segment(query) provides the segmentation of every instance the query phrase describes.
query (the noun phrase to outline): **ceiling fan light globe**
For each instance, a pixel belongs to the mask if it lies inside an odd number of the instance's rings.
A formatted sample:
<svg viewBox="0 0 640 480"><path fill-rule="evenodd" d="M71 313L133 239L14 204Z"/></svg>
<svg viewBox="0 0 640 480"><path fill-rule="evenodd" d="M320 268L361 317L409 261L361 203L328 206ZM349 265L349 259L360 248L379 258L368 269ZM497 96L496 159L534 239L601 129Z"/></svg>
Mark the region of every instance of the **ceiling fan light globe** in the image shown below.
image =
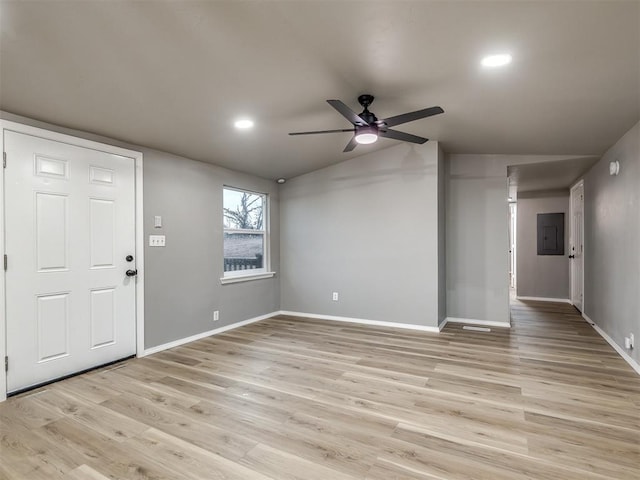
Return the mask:
<svg viewBox="0 0 640 480"><path fill-rule="evenodd" d="M375 133L364 132L366 133L360 133L356 134L355 139L357 143L362 144L369 144L374 143L378 140L378 135Z"/></svg>

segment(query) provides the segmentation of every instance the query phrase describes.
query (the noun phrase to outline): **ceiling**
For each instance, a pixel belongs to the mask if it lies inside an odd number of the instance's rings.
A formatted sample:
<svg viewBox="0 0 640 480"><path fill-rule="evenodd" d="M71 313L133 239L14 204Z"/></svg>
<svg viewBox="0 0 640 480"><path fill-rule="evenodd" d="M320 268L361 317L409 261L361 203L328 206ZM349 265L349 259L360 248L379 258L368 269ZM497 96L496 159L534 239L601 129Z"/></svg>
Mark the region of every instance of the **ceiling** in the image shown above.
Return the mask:
<svg viewBox="0 0 640 480"><path fill-rule="evenodd" d="M557 190L567 190L585 173L589 170L598 159L598 157L581 157L558 161L546 162L540 163L509 166L508 169L509 187L514 187L518 195L524 193L536 191Z"/></svg>
<svg viewBox="0 0 640 480"><path fill-rule="evenodd" d="M291 177L396 143L388 138L343 154L350 133L296 137L286 135L291 131L348 128L349 124L324 101L338 98L356 110L358 94L369 93L377 96L371 110L382 118L439 104L446 113L400 126L396 129L441 141L446 152L465 153L600 155L640 119L640 2L500 1L496 2L372 1L118 1L1 1L0 6L0 108L9 112L142 145L268 178ZM513 57L513 63L502 69L484 70L478 63L485 54L508 51ZM251 116L257 124L251 131L236 131L232 124L238 116Z"/></svg>

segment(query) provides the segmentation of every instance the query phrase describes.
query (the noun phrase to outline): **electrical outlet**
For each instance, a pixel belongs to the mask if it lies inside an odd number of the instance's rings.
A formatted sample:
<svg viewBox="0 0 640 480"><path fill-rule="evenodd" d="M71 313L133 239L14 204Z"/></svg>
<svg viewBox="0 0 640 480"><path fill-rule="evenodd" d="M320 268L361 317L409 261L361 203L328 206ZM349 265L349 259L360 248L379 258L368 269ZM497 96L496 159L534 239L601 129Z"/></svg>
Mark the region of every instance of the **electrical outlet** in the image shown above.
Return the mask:
<svg viewBox="0 0 640 480"><path fill-rule="evenodd" d="M332 300L334 301L338 301L339 299L339 293L337 292L333 292L332 295Z"/></svg>
<svg viewBox="0 0 640 480"><path fill-rule="evenodd" d="M165 235L149 235L149 246L152 247L164 247L166 244L166 239Z"/></svg>
<svg viewBox="0 0 640 480"><path fill-rule="evenodd" d="M213 312L213 320L214 322L219 320L219 311L217 310Z"/></svg>

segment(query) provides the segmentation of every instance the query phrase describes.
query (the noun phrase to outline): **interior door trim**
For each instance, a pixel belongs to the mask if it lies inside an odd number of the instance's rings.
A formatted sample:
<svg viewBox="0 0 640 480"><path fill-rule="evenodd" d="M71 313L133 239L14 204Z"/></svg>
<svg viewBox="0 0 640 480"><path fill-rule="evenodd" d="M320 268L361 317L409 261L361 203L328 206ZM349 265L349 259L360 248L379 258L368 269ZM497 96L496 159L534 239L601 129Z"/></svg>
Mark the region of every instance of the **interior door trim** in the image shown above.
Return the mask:
<svg viewBox="0 0 640 480"><path fill-rule="evenodd" d="M585 213L584 200L585 196L584 183L584 179L582 178L570 187L570 219L569 223L570 229L570 248L574 241L575 235L573 218L574 214L574 201L575 191L578 187L582 188L582 233L581 237L582 243L582 249L580 257L582 275L581 276L581 292L582 296L581 307L581 313L584 313L585 303L584 281L585 275L584 264L585 246L584 231ZM570 289L569 296L571 304L574 304L573 294L575 281L573 264L570 262Z"/></svg>
<svg viewBox="0 0 640 480"><path fill-rule="evenodd" d="M136 357L144 356L144 241L143 218L143 154L137 151L106 144L11 121L0 119L0 146L5 152L4 133L8 131L29 135L67 144L131 158L135 160L135 244L136 266L138 273L136 279ZM3 270L0 279L0 361L0 402L6 400L7 386L7 378L4 366L4 359L7 354L6 295L5 275ZM5 201L5 169L1 168L0 173L0 254L5 254L5 221L4 217Z"/></svg>

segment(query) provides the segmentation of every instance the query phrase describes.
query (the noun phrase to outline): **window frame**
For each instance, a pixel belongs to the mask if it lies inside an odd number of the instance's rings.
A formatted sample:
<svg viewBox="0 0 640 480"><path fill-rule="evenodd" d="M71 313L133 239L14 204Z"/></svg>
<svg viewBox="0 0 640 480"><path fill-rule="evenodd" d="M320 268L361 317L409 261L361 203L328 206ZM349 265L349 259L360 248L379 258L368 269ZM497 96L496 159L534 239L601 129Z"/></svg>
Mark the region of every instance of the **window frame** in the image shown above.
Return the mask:
<svg viewBox="0 0 640 480"><path fill-rule="evenodd" d="M227 185L223 185L222 217L223 237L222 247L223 267L223 275L221 279L222 284L231 283L274 277L275 272L271 272L270 267L270 197L268 193L258 192L251 190ZM227 271L224 270L224 235L231 232L238 234L260 234L263 238L263 267L254 269ZM224 210L225 206L224 201L224 194L225 190L230 190L262 197L263 218L261 230L251 229L241 229L227 228L225 224Z"/></svg>

